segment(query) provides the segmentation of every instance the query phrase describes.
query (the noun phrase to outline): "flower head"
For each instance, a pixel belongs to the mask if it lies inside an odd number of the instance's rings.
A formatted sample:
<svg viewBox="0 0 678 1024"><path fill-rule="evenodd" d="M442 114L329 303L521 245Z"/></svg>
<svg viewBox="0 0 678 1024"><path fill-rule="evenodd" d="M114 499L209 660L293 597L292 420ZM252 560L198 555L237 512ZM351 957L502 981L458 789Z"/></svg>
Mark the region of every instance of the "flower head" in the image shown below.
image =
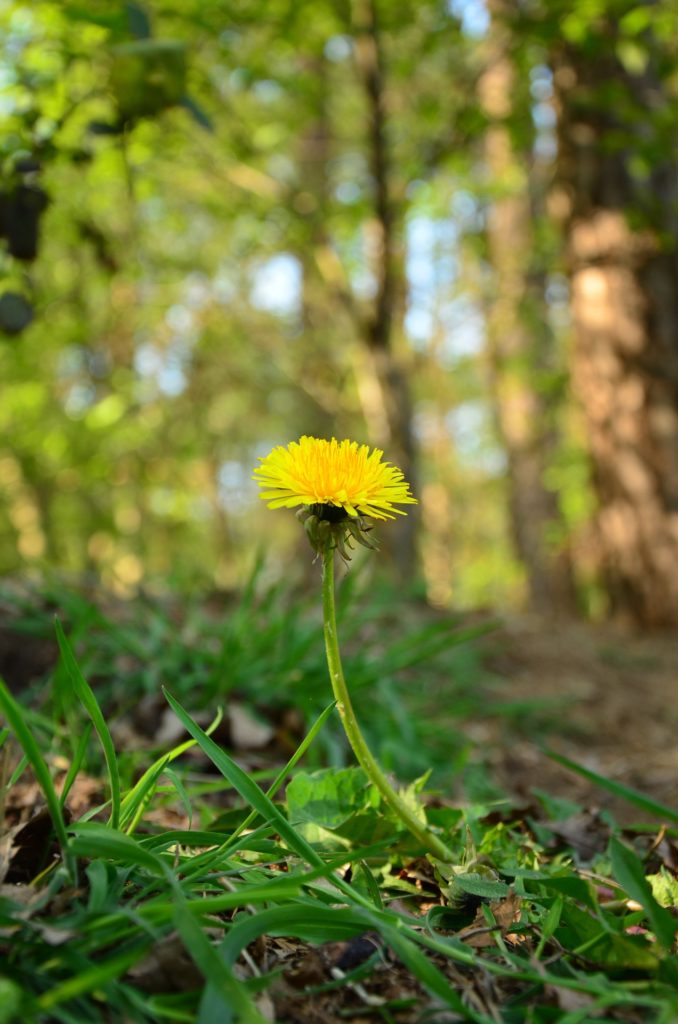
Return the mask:
<svg viewBox="0 0 678 1024"><path fill-rule="evenodd" d="M361 517L384 520L407 514L395 505L416 503L402 472L390 463L382 461L383 452L349 440L325 440L302 435L299 441L274 448L253 474L262 490L260 497L268 502L270 508L302 506L302 516L314 547L319 550L330 534L341 551L341 540L347 532L364 542L364 531L368 528Z"/></svg>
<svg viewBox="0 0 678 1024"><path fill-rule="evenodd" d="M279 446L261 460L262 465L254 470L254 477L263 489L260 498L268 501L270 508L316 505L328 506L328 518L332 521L332 510L340 510L352 517L365 515L378 519L394 518L394 513L406 514L394 504L416 504L401 470L382 460L383 452L376 448L370 453L368 446L347 440L339 442L334 438L330 441L302 436L298 442L293 442L286 447Z"/></svg>

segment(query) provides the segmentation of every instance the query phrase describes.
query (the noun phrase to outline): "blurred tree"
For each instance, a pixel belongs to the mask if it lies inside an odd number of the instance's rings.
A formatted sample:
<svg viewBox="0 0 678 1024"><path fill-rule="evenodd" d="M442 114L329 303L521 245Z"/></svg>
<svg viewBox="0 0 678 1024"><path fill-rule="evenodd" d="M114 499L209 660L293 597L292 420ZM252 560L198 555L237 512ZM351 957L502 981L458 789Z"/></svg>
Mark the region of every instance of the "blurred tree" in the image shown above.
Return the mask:
<svg viewBox="0 0 678 1024"><path fill-rule="evenodd" d="M598 531L601 560L613 610L641 625L678 625L678 280L678 57L675 4L617 1L604 4L577 3L541 5L541 25L552 59L559 121L558 198L564 212L570 265L572 314L575 334L574 381L584 412L599 504Z"/></svg>
<svg viewBox="0 0 678 1024"><path fill-rule="evenodd" d="M417 489L418 468L410 380L413 357L404 331L409 289L405 271L406 223L414 203L413 185L434 179L462 136L464 115L474 100L458 100L470 92L461 85L469 80L458 22L439 0L417 3L407 0L395 5L369 0L354 0L338 10L337 35L323 41L335 58L309 53L306 28L300 41L305 72L316 76L315 96L310 96L312 114L302 137L293 209L308 223L308 232L298 234L304 277L305 326L323 325L313 332L315 358L333 359L336 373L340 373L342 351L354 378L355 396L371 443L385 450ZM384 537L385 559L402 579L411 579L416 570L416 515L397 521ZM445 104L433 95L441 75L458 80L460 87ZM352 407L348 379L332 401L323 403L330 413L340 395L344 409ZM335 354L328 343L338 318L344 330ZM432 71L422 74L419 56L425 55Z"/></svg>
<svg viewBox="0 0 678 1024"><path fill-rule="evenodd" d="M402 327L405 285L402 254L403 238L402 202L397 204L394 188L389 129L383 47L376 0L353 0L352 26L356 67L364 94L367 121L366 142L369 169L371 177L372 214L368 223L369 269L374 282L374 299L364 318L362 332L365 345L365 358L361 363L359 372L369 376L360 386L366 417L371 424L374 443L390 453L389 458L401 468L416 492L418 488L412 413L412 398L405 368L395 352L394 331ZM388 540L389 551L402 579L412 578L416 566L415 517L408 517L398 521Z"/></svg>
<svg viewBox="0 0 678 1024"><path fill-rule="evenodd" d="M557 496L545 483L556 441L557 397L554 392L555 362L554 339L548 323L545 295L546 271L535 235L535 217L542 215L538 208L543 185L536 180L541 168L535 162L529 88L514 65L513 38L505 19L513 8L503 0L489 0L491 20L486 49L487 66L479 80L479 97L488 119L484 147L491 197L487 218L488 254L493 273L489 285L487 332L489 358L498 425L507 453L511 525L517 555L525 567L531 604L535 608L553 612L574 610L574 592L568 553L563 546L563 530Z"/></svg>
<svg viewBox="0 0 678 1024"><path fill-rule="evenodd" d="M0 564L5 571L32 564L90 571L127 593L147 579L235 584L260 540L276 530L288 559L300 535L293 520L267 515L248 478L257 454L302 432L354 437L382 446L406 470L417 446L428 572L440 602L504 600L516 590L515 566L507 552L501 454L486 427L488 402L479 369L480 323L464 356L464 323L449 313L464 285L456 273L459 212L471 205L475 159L468 154L483 128L475 91L477 44L448 0L238 0L93 1L10 0L1 7L5 157L24 151L41 159L41 186L51 201L43 213L37 259L29 266L7 254L7 286L35 306L34 321L0 346L0 371L6 386L0 410ZM393 541L393 558L409 577L414 549L411 531ZM419 244L425 235L440 239L429 253ZM454 446L463 435L467 450L458 457Z"/></svg>

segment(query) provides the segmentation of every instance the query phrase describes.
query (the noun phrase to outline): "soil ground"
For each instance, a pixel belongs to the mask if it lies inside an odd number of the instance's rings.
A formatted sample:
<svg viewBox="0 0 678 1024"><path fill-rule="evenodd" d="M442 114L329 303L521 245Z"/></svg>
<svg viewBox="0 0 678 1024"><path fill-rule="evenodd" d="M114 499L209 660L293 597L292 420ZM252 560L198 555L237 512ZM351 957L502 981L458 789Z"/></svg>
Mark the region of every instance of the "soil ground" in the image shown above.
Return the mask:
<svg viewBox="0 0 678 1024"><path fill-rule="evenodd" d="M589 807L611 808L621 821L643 820L642 813L549 759L541 750L542 744L600 774L634 788L671 807L678 808L678 634L660 634L640 637L609 626L594 626L581 623L551 624L540 617L510 618L492 639L489 665L505 683L505 700L544 701L544 723L536 736L532 725L523 736L516 734L515 719L480 722L472 727L477 739L485 740L492 772L503 787L518 797L527 796L533 786Z"/></svg>

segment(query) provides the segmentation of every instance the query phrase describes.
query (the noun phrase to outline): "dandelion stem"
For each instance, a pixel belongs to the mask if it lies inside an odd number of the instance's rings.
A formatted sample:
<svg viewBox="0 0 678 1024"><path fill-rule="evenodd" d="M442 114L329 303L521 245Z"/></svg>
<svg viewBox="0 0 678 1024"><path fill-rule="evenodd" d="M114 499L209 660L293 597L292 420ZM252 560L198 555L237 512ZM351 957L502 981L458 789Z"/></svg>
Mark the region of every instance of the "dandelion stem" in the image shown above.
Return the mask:
<svg viewBox="0 0 678 1024"><path fill-rule="evenodd" d="M323 552L323 611L325 648L332 687L346 735L358 762L390 808L394 811L409 831L435 858L448 862L453 861L453 856L441 840L429 830L427 826L419 820L392 787L373 756L361 731L353 708L343 672L337 637L334 585L334 548L327 542Z"/></svg>

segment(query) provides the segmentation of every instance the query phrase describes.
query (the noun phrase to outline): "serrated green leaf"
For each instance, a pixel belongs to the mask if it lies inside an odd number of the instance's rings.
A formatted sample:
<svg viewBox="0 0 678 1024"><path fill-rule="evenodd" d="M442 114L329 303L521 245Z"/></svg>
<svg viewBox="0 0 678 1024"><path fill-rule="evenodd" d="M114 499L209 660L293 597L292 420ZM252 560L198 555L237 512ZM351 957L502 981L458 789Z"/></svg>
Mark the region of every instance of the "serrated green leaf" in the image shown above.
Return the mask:
<svg viewBox="0 0 678 1024"><path fill-rule="evenodd" d="M627 936L611 930L603 921L569 901L563 904L560 923L554 934L558 942L565 948L583 959L609 969L624 968L654 972L658 969L659 958L649 942L641 936Z"/></svg>
<svg viewBox="0 0 678 1024"><path fill-rule="evenodd" d="M379 801L378 794L361 768L350 767L342 769L322 769L312 773L298 772L287 787L286 797L289 819L293 824L309 822L330 830L338 828L354 815L367 807L374 807Z"/></svg>
<svg viewBox="0 0 678 1024"><path fill-rule="evenodd" d="M586 880L574 874L554 875L550 877L544 877L539 880L539 885L544 887L548 891L553 891L564 895L579 902L590 909L595 911L597 904L592 884Z"/></svg>
<svg viewBox="0 0 678 1024"><path fill-rule="evenodd" d="M678 879L672 875L662 866L659 873L646 876L648 882L651 887L653 896L660 905L665 908L678 907Z"/></svg>
<svg viewBox="0 0 678 1024"><path fill-rule="evenodd" d="M466 874L459 874L454 877L453 885L459 886L464 892L487 899L500 899L509 895L511 891L511 887L502 881L489 879L481 875L471 873Z"/></svg>

